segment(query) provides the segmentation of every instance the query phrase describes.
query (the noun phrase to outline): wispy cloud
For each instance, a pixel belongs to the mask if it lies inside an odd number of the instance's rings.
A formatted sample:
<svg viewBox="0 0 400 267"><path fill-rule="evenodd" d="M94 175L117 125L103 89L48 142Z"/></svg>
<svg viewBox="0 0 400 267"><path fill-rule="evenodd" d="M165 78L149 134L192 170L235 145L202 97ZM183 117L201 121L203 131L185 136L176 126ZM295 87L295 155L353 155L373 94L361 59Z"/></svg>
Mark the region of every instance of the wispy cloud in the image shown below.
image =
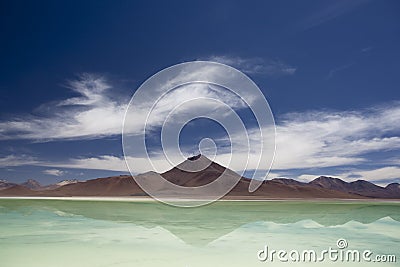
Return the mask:
<svg viewBox="0 0 400 267"><path fill-rule="evenodd" d="M84 74L79 79L68 82L68 87L80 96L66 99L55 103L42 104L41 109L46 111L44 116L28 114L0 122L0 140L17 139L26 139L40 141L65 140L72 139L97 139L109 136L121 134L124 116L128 106L129 97L118 101L113 98L112 87L103 76ZM141 133L145 120L147 127L161 127L165 119L171 112L179 106L180 111L186 114L193 113L193 118L200 114L222 114L221 109L226 110L222 105L217 105L209 99L216 99L234 109L239 109L247 107L242 99L230 91L215 88L211 85L199 83L185 85L170 91L155 103L154 96L148 96L146 100L140 103L135 114L135 120L126 124L125 132L136 133ZM217 69L209 68L201 68L196 70L206 78L222 75ZM163 84L162 88L152 88L157 91L165 87L172 88L183 76L188 77L187 73L180 73L167 84ZM254 98L250 93L246 95L249 105Z"/></svg>
<svg viewBox="0 0 400 267"><path fill-rule="evenodd" d="M334 68L330 70L328 74L327 79L329 79L333 77L339 72L340 72L349 68L356 64L355 62L351 62L346 64L345 64Z"/></svg>
<svg viewBox="0 0 400 267"><path fill-rule="evenodd" d="M400 120L400 107L399 103L392 103L385 106L359 111L335 112L313 112L288 114L284 120L277 127L277 150L274 168L279 169L338 166L355 164L368 161L367 153L400 149L400 126L395 122Z"/></svg>
<svg viewBox="0 0 400 267"><path fill-rule="evenodd" d="M87 138L94 138L111 135L120 134L121 130L122 120L127 104L117 102L109 96L111 87L106 81L104 77L87 74L83 74L76 80L68 82L68 86L80 96L71 98L55 103L46 104L47 114L41 117L29 114L0 122L0 139L24 139L43 140Z"/></svg>
<svg viewBox="0 0 400 267"><path fill-rule="evenodd" d="M362 54L363 53L366 53L372 50L374 48L372 46L368 46L361 49Z"/></svg>
<svg viewBox="0 0 400 267"><path fill-rule="evenodd" d="M11 154L13 155L8 155L1 158L0 159L0 167L13 167L27 165L32 165L39 164L39 161L34 157L27 155L23 154L17 155Z"/></svg>
<svg viewBox="0 0 400 267"><path fill-rule="evenodd" d="M224 64L229 65L238 69L248 74L256 74L272 76L279 76L292 75L296 72L297 68L289 65L280 60L267 60L260 58L243 58L239 57L219 56L212 56L205 59L208 60Z"/></svg>
<svg viewBox="0 0 400 267"><path fill-rule="evenodd" d="M108 155L101 155L96 157L82 158L73 158L63 162L40 162L39 165L43 166L52 167L56 167L76 169L82 169L103 170L121 172L129 172L124 157L120 156ZM131 171L135 174L143 173L149 171L153 171L154 167L144 158L137 158L127 157L127 160L134 160L135 164L135 169ZM152 157L152 161L155 166L162 171L165 171L171 168L171 166L165 157L161 155L156 156Z"/></svg>
<svg viewBox="0 0 400 267"><path fill-rule="evenodd" d="M64 171L57 169L46 169L48 170L44 170L43 173L49 175L57 176L61 176L65 174L65 171Z"/></svg>
<svg viewBox="0 0 400 267"><path fill-rule="evenodd" d="M354 0L350 1L344 0L338 0L336 1L328 1L329 4L324 6L320 8L301 22L299 22L297 26L304 30L310 29L332 20L336 18L346 14L356 8L370 1L368 0Z"/></svg>
<svg viewBox="0 0 400 267"><path fill-rule="evenodd" d="M361 179L372 181L379 184L384 184L388 181L392 180L392 181L396 180L400 183L400 166L387 166L385 167L380 168L365 170L355 170L339 174L341 178L342 177L349 181Z"/></svg>
<svg viewBox="0 0 400 267"><path fill-rule="evenodd" d="M275 171L280 170L318 168L357 165L370 162L369 153L384 153L388 151L400 149L400 125L395 121L400 121L400 103L391 103L387 105L360 111L331 112L325 111L313 111L287 114L276 124L276 151L274 163L272 167ZM244 150L240 151L240 146L243 142L243 135L233 135L230 140L226 139L225 142L232 142L239 150L234 151L235 156L242 154L243 159L247 159L247 146L242 146ZM257 139L259 137L256 131L248 131L251 142L258 143ZM254 160L257 154L251 151L249 168L254 167ZM228 153L219 156L217 159L230 156ZM261 129L267 134L273 130L270 129Z"/></svg>

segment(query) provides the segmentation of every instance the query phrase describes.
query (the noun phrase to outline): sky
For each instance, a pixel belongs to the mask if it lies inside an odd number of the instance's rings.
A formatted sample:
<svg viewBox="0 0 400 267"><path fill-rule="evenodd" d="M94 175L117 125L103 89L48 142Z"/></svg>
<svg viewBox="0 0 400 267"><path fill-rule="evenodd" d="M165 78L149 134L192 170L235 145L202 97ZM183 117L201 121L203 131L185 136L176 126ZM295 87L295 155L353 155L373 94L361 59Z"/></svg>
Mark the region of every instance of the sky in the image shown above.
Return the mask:
<svg viewBox="0 0 400 267"><path fill-rule="evenodd" d="M276 124L276 154L269 178L285 177L308 181L320 175L339 177L347 181L363 179L382 185L400 181L400 3L396 1L343 1L306 1L89 1L1 1L0 6L1 41L0 46L0 178L17 183L33 178L46 185L67 179L83 180L129 173L124 160L121 141L122 122L129 100L142 83L158 71L176 64L190 61L207 60L223 63L234 67L248 75L259 87L270 105ZM183 128L181 143L187 154L194 151L201 138L215 138L221 161L226 154L226 132L215 123L199 120ZM234 107L249 121L253 118L239 105ZM149 171L149 166L139 164L133 173ZM210 88L206 88L199 93L210 93ZM156 139L150 146L159 145ZM170 107L176 98L171 97ZM252 172L251 165L246 172Z"/></svg>

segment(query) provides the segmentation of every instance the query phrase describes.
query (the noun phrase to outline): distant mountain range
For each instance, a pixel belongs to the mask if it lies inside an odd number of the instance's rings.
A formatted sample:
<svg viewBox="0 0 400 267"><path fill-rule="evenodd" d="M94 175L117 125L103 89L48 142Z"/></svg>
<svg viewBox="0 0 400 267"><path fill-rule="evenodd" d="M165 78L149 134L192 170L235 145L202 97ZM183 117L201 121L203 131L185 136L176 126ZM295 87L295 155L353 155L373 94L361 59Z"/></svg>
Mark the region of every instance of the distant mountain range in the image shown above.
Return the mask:
<svg viewBox="0 0 400 267"><path fill-rule="evenodd" d="M161 174L165 179L175 184L186 187L193 187L207 184L215 180L223 173L227 173L232 177L239 180L238 184L224 197L226 198L239 199L310 199L321 198L344 199L367 199L371 198L384 199L400 199L400 184L396 183L389 184L385 188L364 180L360 180L353 182L346 182L340 179L331 177L321 176L307 183L300 182L292 179L278 178L264 181L260 187L253 193L248 192L248 188L251 180L244 177L240 177L237 173L209 160L208 158L202 155L198 155L190 158L168 171ZM74 196L147 196L147 194L137 185L132 176L126 175L94 179L85 181L70 180L47 186L41 186L36 180L29 180L22 184L14 184L0 179L0 196L53 196L57 197ZM190 172L182 170L186 167L192 167L197 168L200 166L209 166L197 172ZM151 179L157 173L151 172L138 175L139 178L146 179Z"/></svg>
<svg viewBox="0 0 400 267"><path fill-rule="evenodd" d="M2 190L17 186L17 188L24 187L31 190L35 191L50 190L55 189L64 185L76 183L79 181L75 179L71 180L64 180L60 182L54 184L46 185L42 185L37 181L33 179L29 179L25 182L20 184L13 183L6 180L0 180L0 190Z"/></svg>

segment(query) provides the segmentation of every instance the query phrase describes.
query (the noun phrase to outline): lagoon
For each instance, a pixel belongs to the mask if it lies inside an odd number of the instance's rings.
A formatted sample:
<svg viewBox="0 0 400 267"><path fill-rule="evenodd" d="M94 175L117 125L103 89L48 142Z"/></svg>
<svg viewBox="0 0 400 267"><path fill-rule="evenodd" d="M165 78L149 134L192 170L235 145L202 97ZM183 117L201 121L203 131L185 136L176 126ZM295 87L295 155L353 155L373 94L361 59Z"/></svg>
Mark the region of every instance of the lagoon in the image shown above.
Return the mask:
<svg viewBox="0 0 400 267"><path fill-rule="evenodd" d="M400 202L330 201L220 201L198 208L179 208L148 200L112 201L97 199L78 199L74 200L54 199L0 199L0 266L10 267L17 266L29 267L72 266L92 267L103 266L192 266L287 266L290 261L284 263L278 259L262 261L257 256L258 252L268 246L269 250L301 251L314 250L319 253L325 249L372 251L371 263L338 260L334 262L328 259L321 262L313 262L305 261L295 262L295 266L333 266L339 263L344 266L397 266L400 259ZM372 262L376 256L389 255L395 256L397 262ZM346 248L339 249L336 242L340 239L345 240L347 244Z"/></svg>

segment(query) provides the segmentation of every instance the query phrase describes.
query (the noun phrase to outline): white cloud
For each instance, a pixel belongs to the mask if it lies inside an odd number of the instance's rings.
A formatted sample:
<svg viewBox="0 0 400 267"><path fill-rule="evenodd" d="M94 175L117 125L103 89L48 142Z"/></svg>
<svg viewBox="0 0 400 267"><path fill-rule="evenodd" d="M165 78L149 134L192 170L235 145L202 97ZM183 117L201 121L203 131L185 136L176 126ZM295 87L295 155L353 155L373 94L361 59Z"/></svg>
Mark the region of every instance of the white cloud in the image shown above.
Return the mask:
<svg viewBox="0 0 400 267"><path fill-rule="evenodd" d="M112 99L108 94L111 87L103 77L88 74L84 74L77 80L69 82L69 87L81 96L71 98L55 103L44 105L48 111L46 116L37 116L28 114L6 121L0 122L0 139L24 139L45 140L87 138L94 138L111 135L120 134L123 116L126 108L126 103L120 103Z"/></svg>
<svg viewBox="0 0 400 267"><path fill-rule="evenodd" d="M384 107L375 108L358 112L313 112L294 114L288 114L285 120L277 126L277 147L276 158L273 169L282 169L316 167L323 167L347 165L360 163L369 159L363 155L372 152L382 152L392 150L400 149L400 125L396 122L400 121L400 107L399 103L392 103Z"/></svg>
<svg viewBox="0 0 400 267"><path fill-rule="evenodd" d="M35 158L31 156L22 154L20 155L10 155L0 158L0 167L13 167L27 165L34 165L39 163L39 161Z"/></svg>
<svg viewBox="0 0 400 267"><path fill-rule="evenodd" d="M373 152L383 153L387 151L400 149L400 125L395 121L400 121L400 103L392 103L384 107L374 108L357 112L353 111L343 112L323 112L315 111L303 113L287 114L282 122L276 125L276 150L275 159L272 167L273 171L281 170L315 168L334 167L366 163L370 160L365 154ZM243 134L237 134L228 139L219 140L227 143L232 142L235 149L233 153L236 157L240 157L245 161L249 155L249 169L257 167L257 150L251 150L248 156ZM254 148L259 144L259 133L254 129L248 131L250 142L250 146ZM228 162L230 151L219 150L218 160L222 162ZM262 129L263 135L271 135L272 129ZM261 168L268 168L266 161ZM237 171L238 166L229 166Z"/></svg>
<svg viewBox="0 0 400 267"><path fill-rule="evenodd" d="M287 114L284 120L276 126L277 133L276 138L276 153L272 171L278 173L284 170L346 166L351 166L368 163L370 159L365 154L373 152L383 153L387 151L400 149L400 125L394 122L400 121L400 105L396 102L389 105L357 112L353 111L343 112L314 112ZM235 149L232 153L237 160L230 163L231 154L229 147L219 147L215 161L236 171L243 171L243 163L249 159L247 170L256 169L258 162L257 148L247 153L247 147L241 134L233 134L229 140L223 139L218 141L232 142ZM68 167L111 169L109 170L127 171L122 158L110 156L102 156L94 158L75 160ZM167 163L159 151L153 159L158 167L157 170L164 171L173 166ZM250 147L254 149L259 142L258 129L250 129L248 132L250 140ZM136 172L153 170L152 166L147 165L145 160L141 161L137 159L138 163ZM271 129L262 129L265 134L271 135ZM265 163L261 163L260 168L269 168ZM180 159L179 155L173 155L176 159ZM341 177L348 177L346 175L336 174ZM67 165L56 165L60 167L67 167ZM321 174L315 174L314 178ZM376 180L375 176L370 179ZM372 162L378 165L379 162Z"/></svg>
<svg viewBox="0 0 400 267"><path fill-rule="evenodd" d="M356 170L344 173L340 175L342 177L349 181L353 181L355 180L362 179L375 182L384 181L396 179L400 179L400 167L398 166L388 166L384 167L370 170Z"/></svg>
<svg viewBox="0 0 400 267"><path fill-rule="evenodd" d="M121 158L109 155L104 155L102 156L86 158L81 158L71 159L64 162L44 162L40 165L51 167L71 168L78 169L94 169L98 170L121 171L128 171L123 158Z"/></svg>
<svg viewBox="0 0 400 267"><path fill-rule="evenodd" d="M171 91L165 95L157 102L155 104L149 116L143 112L143 116L139 116L142 112L135 113L130 116L135 117L135 122L138 122L141 126L145 120L148 126L161 126L165 122L167 117L170 116L174 117L173 123L178 124L186 120L183 118L195 118L199 116L224 115L229 107L236 110L247 107L245 103L241 98L226 90L205 84L188 84ZM140 127L133 127L129 130L132 132L140 131ZM154 103L148 103L148 106L152 106ZM145 104L141 109L146 110ZM248 97L248 98L251 102L252 98ZM126 123L124 127L128 127Z"/></svg>
<svg viewBox="0 0 400 267"><path fill-rule="evenodd" d="M28 139L40 141L47 141L65 139L94 139L121 134L123 121L129 98L122 101L112 99L111 87L104 77L84 73L78 80L70 81L67 85L80 96L69 98L58 102L42 105L40 109L48 111L45 116L40 116L29 114L4 121L0 121L0 140L15 139ZM217 99L233 109L245 108L246 104L242 99L230 91L218 89L214 86L202 83L187 84L170 91L156 102L157 90L161 90L166 87L170 89L180 82L183 77L187 79L189 75L201 74L205 81L214 77L223 75L218 68L205 67L196 69L189 74L185 73L177 73L176 77L161 85L156 84L137 103L134 116L126 125L125 132L134 133L141 133L145 121L149 127L161 126L166 118L176 107L180 105L180 111L187 115L192 113L193 117L200 115L214 114L223 115L222 111L226 112L226 108L209 100ZM257 98L248 93L245 98L248 104ZM148 117L148 110L152 111ZM181 121L175 120L176 124Z"/></svg>
<svg viewBox="0 0 400 267"><path fill-rule="evenodd" d="M292 169L302 169L351 166L358 166L370 163L383 165L388 163L380 160L372 161L368 153L386 153L387 151L400 149L400 125L396 122L400 121L400 103L390 103L386 105L361 111L333 112L312 111L304 113L287 114L284 118L276 127L276 151L275 158L271 171L288 173L297 171ZM248 155L243 136L239 134L231 136L230 140L237 149L232 153L244 161L250 160L247 169L257 168L257 150L252 150ZM230 153L226 150L220 150L216 160L223 164L229 162ZM259 143L257 131L252 130L248 132L252 148ZM313 179L322 173L318 173L300 177L302 180ZM240 171L241 164L235 164L228 166L234 170ZM347 176L339 173L330 173L330 176L335 176L347 178ZM268 165L264 162L258 167L267 169ZM366 179L377 180L377 175L370 178L363 174ZM263 128L264 136L272 131ZM227 139L221 140L229 143ZM386 179L387 175L381 178Z"/></svg>
<svg viewBox="0 0 400 267"><path fill-rule="evenodd" d="M45 166L52 167L56 167L78 169L87 169L102 170L122 172L129 172L124 157L120 157L108 155L103 155L101 156L86 158L79 158L71 159L65 162L41 162L40 165ZM133 160L135 169L131 171L135 174L143 173L149 171L153 171L154 167L144 158L137 158L127 157L128 162ZM152 157L153 164L161 171L165 171L173 167L171 166L163 156Z"/></svg>
<svg viewBox="0 0 400 267"><path fill-rule="evenodd" d="M56 169L46 169L48 170L44 170L43 173L46 174L56 176L61 176L65 174L65 171L60 170Z"/></svg>
<svg viewBox="0 0 400 267"><path fill-rule="evenodd" d="M345 64L334 68L329 71L327 78L329 79L333 77L336 73L340 72L349 68L356 64L355 62L352 62Z"/></svg>
<svg viewBox="0 0 400 267"><path fill-rule="evenodd" d="M271 76L277 76L292 75L296 72L297 68L289 65L285 63L280 60L265 60L261 58L243 58L239 57L219 56L212 56L205 59L207 60L216 62L228 65L236 68L248 74L263 74Z"/></svg>
<svg viewBox="0 0 400 267"><path fill-rule="evenodd" d="M282 174L273 172L269 172L268 175L268 179L280 178L284 178L284 176ZM265 178L266 177L261 177L261 179ZM257 179L257 177L255 177L253 178Z"/></svg>
<svg viewBox="0 0 400 267"><path fill-rule="evenodd" d="M372 46L368 46L361 49L362 54L363 53L366 53L374 49L373 48Z"/></svg>
<svg viewBox="0 0 400 267"><path fill-rule="evenodd" d="M350 1L344 0L335 1L329 2L321 8L302 21L298 23L297 27L301 28L301 30L306 30L315 27L344 15L356 8L368 2L370 0L354 0Z"/></svg>

